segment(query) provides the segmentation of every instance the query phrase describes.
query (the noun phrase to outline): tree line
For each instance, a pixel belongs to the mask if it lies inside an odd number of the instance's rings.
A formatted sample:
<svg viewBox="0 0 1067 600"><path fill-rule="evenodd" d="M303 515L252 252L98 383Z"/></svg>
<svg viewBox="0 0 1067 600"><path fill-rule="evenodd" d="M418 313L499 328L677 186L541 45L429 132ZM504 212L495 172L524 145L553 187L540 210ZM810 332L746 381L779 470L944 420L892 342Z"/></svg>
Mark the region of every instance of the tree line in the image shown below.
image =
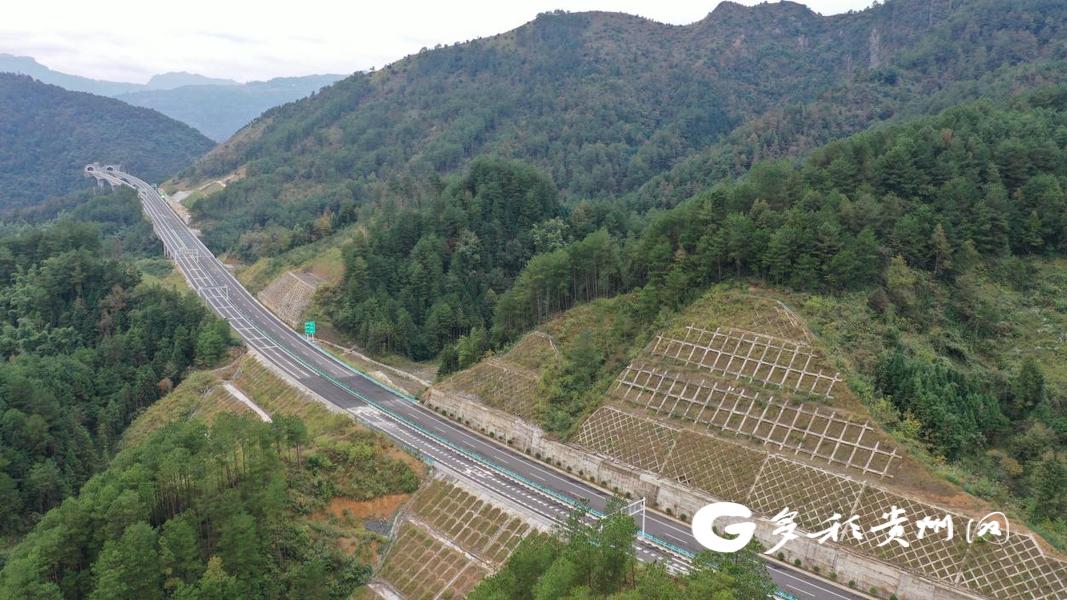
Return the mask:
<svg viewBox="0 0 1067 600"><path fill-rule="evenodd" d="M616 512L626 503L617 499L608 506L608 516L594 524L583 522L584 511L577 509L556 536L540 534L524 539L501 570L479 584L468 597L474 600L546 600L562 598L609 598L615 600L667 600L684 599L745 600L766 598L777 589L759 556L757 542L733 555L716 555L709 552L698 555L688 574L672 577L662 563L639 564L634 555L634 543L637 530L632 517Z"/></svg>

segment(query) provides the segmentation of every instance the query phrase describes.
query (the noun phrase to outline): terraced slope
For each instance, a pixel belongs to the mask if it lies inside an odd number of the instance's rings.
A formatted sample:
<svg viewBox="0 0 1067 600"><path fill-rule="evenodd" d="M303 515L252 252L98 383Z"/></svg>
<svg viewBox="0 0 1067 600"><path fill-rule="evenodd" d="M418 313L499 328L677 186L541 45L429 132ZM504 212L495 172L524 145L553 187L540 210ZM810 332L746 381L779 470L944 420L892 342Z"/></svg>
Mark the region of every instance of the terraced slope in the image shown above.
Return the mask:
<svg viewBox="0 0 1067 600"><path fill-rule="evenodd" d="M463 598L483 579L503 564L522 538L535 530L529 523L448 479L435 478L415 495L410 505L399 518L394 541L367 594L385 597L396 596L409 600L429 600L439 598Z"/></svg>
<svg viewBox="0 0 1067 600"><path fill-rule="evenodd" d="M538 389L542 366L557 359L559 354L551 337L543 332L535 332L524 337L511 349L501 356L487 358L468 369L457 373L442 382L439 387L475 398L487 405L504 410L523 418L533 420L538 409Z"/></svg>

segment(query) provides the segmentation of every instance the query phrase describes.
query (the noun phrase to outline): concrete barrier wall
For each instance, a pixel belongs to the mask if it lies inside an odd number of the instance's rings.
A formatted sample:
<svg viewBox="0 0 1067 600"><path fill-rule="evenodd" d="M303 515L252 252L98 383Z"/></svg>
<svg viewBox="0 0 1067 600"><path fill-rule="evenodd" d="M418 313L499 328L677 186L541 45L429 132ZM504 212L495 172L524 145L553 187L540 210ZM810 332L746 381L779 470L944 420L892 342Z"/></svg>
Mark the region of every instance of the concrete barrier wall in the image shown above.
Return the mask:
<svg viewBox="0 0 1067 600"><path fill-rule="evenodd" d="M594 453L580 446L548 439L541 429L514 416L459 396L431 388L423 397L422 402L432 409L559 469L596 483L604 488L634 497L643 496L651 507L686 520L704 505L719 500L706 494L646 471L642 471ZM851 584L858 591L867 593L873 588L882 599L894 596L902 600L973 600L981 596L928 579L828 542L823 545L803 537L789 542L783 549L784 560L792 564L798 559L803 569L819 573L844 585ZM760 519L755 536L766 547L772 547L779 539L773 533L774 525Z"/></svg>

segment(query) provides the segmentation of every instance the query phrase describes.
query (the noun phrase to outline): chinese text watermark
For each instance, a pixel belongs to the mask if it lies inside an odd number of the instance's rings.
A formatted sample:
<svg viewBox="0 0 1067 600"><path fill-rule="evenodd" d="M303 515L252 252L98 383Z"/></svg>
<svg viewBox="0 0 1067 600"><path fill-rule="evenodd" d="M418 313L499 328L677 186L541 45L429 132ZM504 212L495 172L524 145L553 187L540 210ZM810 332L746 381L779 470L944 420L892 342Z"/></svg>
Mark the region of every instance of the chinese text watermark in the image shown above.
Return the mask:
<svg viewBox="0 0 1067 600"><path fill-rule="evenodd" d="M802 537L813 540L820 544L830 541L836 542L848 539L859 541L867 539L876 540L878 547L894 544L907 548L913 541L939 537L950 542L958 533L957 525L952 514L924 515L914 521L910 520L905 509L893 505L878 522L867 526L860 522L860 517L854 514L846 519L839 513L835 513L820 523L824 528L811 532L799 532L797 523L798 512L787 507L766 521L774 526L773 533L777 542L764 553L773 554L789 542ZM752 519L752 511L743 505L729 502L707 504L694 515L692 525L694 537L703 546L715 552L730 553L745 547L754 536L757 525ZM960 524L967 543L982 540L1000 544L1007 540L1010 529L1006 516L1001 512L991 512L979 520L967 519L966 524ZM717 528L719 521L727 521L719 534Z"/></svg>

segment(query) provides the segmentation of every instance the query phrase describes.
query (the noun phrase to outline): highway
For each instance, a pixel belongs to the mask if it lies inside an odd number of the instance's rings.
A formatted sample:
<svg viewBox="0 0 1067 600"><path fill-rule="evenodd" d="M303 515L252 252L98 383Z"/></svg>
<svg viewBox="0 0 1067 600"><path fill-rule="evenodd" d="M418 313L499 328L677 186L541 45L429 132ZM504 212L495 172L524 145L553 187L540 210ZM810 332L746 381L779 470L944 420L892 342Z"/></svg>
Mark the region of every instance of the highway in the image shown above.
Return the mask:
<svg viewBox="0 0 1067 600"><path fill-rule="evenodd" d="M352 369L287 326L261 305L205 246L153 187L133 175L93 164L86 167L85 174L116 186L125 185L136 189L145 212L168 254L193 288L217 314L226 319L248 347L256 351L283 372L323 399L415 451L432 463L497 494L552 523L564 523L577 501L586 502L595 511L602 511L611 497L610 493L543 464L522 453L477 434ZM660 561L676 572L687 571L692 554L701 550L688 525L654 511L645 512L645 534L638 536L635 546L638 559L645 561ZM775 561L767 562L776 585L794 598L836 600L866 597Z"/></svg>

